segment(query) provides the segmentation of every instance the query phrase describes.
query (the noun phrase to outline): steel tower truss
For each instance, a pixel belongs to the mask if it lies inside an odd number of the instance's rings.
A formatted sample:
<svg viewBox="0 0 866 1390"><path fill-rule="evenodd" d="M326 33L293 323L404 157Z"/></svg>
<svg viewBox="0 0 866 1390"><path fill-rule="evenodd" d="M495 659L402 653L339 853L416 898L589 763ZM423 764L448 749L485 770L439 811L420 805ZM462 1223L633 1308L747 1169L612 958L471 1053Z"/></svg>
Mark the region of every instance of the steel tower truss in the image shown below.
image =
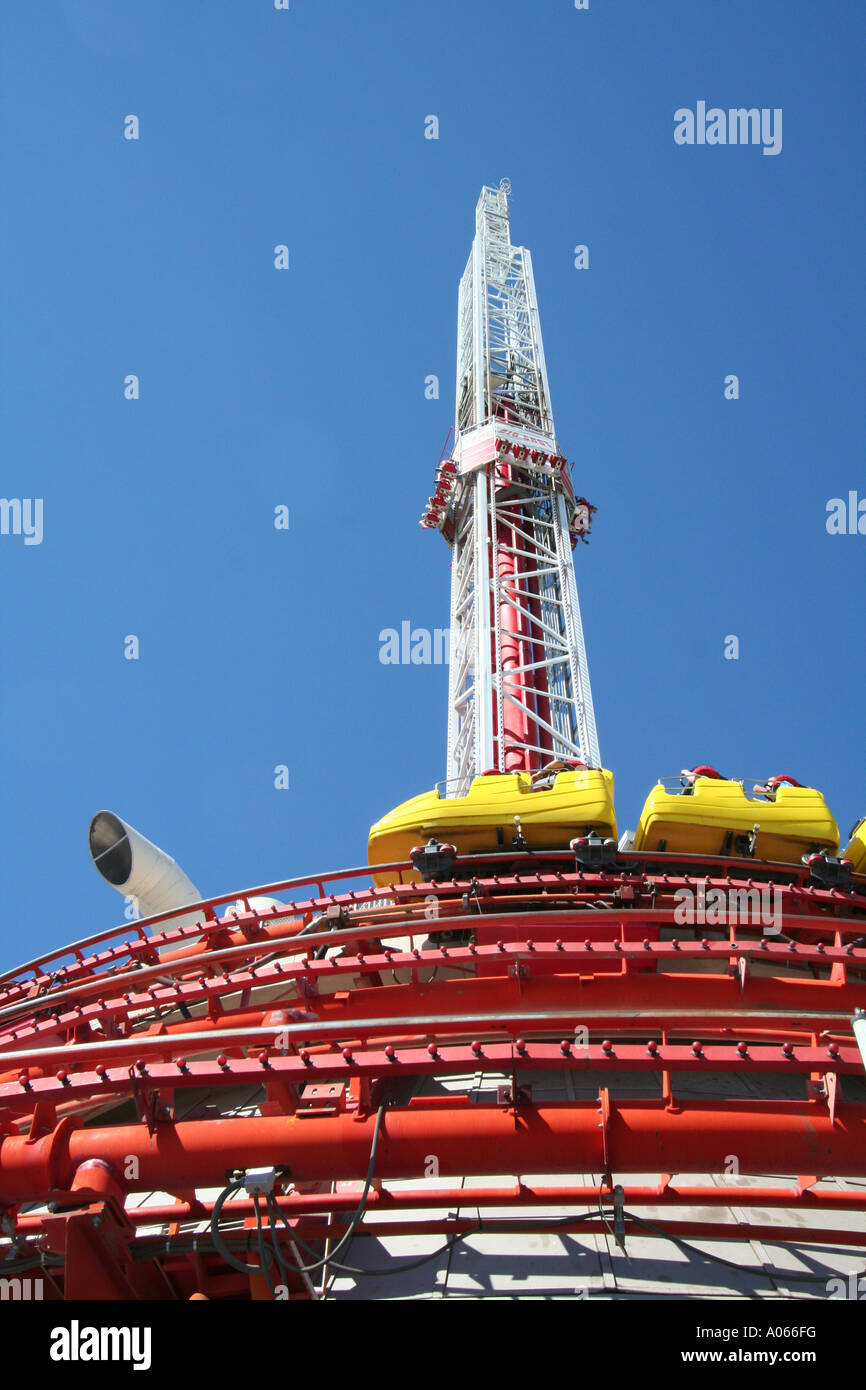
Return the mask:
<svg viewBox="0 0 866 1390"><path fill-rule="evenodd" d="M556 440L530 252L510 243L507 184L483 189L476 209L476 234L459 290L454 476L443 475L447 501L431 498L432 522L441 528L452 549L451 634L448 735L447 795L463 795L473 776L490 768L506 771L531 770L551 759L579 760L598 768L600 758L581 617L571 551L589 516L585 502L576 498Z"/></svg>

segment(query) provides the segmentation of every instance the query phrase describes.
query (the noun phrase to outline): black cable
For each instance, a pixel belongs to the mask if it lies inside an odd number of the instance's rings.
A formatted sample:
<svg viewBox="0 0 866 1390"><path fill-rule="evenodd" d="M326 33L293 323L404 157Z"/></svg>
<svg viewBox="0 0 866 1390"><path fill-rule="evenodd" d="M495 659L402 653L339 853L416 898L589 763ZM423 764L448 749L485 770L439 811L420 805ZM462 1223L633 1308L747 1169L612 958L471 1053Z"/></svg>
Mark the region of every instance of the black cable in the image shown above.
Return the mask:
<svg viewBox="0 0 866 1390"><path fill-rule="evenodd" d="M273 1252L277 1264L282 1274L291 1275L298 1271L298 1267L285 1259L279 1247L279 1242L277 1238L277 1222L274 1207L275 1203L272 1194L268 1194L266 1200L269 1219L269 1227Z"/></svg>
<svg viewBox="0 0 866 1390"><path fill-rule="evenodd" d="M237 1258L224 1242L219 1230L219 1221L225 1202L243 1187L243 1183L236 1183L226 1187L215 1202L211 1220L211 1234L215 1247L223 1260L239 1272L247 1274L264 1274L270 1293L275 1296L276 1291L270 1276L269 1264L273 1262L266 1257L268 1253L264 1245L264 1236L257 1194L253 1194L253 1203L256 1217L257 1231L257 1241L260 1261L259 1265L251 1265Z"/></svg>
<svg viewBox="0 0 866 1390"><path fill-rule="evenodd" d="M211 1217L210 1230L215 1247L223 1260L233 1268L238 1271L246 1274L261 1273L261 1267L256 1265L250 1265L236 1258L224 1242L219 1230L219 1221L225 1202L241 1190L243 1183L235 1183L226 1187L216 1200Z"/></svg>
<svg viewBox="0 0 866 1390"><path fill-rule="evenodd" d="M611 1238L615 1239L615 1236L605 1215L603 1207L603 1187L607 1186L613 1191L611 1182L608 1179L609 1175L605 1175L599 1187L597 1197L597 1208L598 1216L605 1226L607 1233Z"/></svg>
<svg viewBox="0 0 866 1390"><path fill-rule="evenodd" d="M632 1212L623 1211L623 1217L634 1221L660 1237L669 1241L682 1250L743 1273L755 1273L764 1278L798 1282L815 1282L819 1275L798 1275L782 1271L752 1270L720 1256L714 1255L657 1226ZM362 1277L379 1277L411 1270L443 1255L459 1243L482 1231L484 1224L480 1221L471 1230L452 1237L439 1249L426 1256L384 1269L374 1270L362 1269L334 1262L334 1269ZM606 1213L599 1202L598 1211L586 1213L584 1219L600 1219L614 1239L608 1219L614 1212ZM554 1228L572 1222L575 1218L571 1215L552 1219L544 1224Z"/></svg>
<svg viewBox="0 0 866 1390"><path fill-rule="evenodd" d="M385 1106L383 1101L377 1112L370 1155L364 1188L358 1205L344 1234L330 1255L315 1259L313 1263L306 1265L297 1264L293 1268L293 1272L302 1273L310 1273L332 1262L333 1255L338 1254L351 1239L364 1214L368 1195L372 1180ZM272 1195L268 1194L269 1210L277 1215L286 1227L293 1239L309 1254L316 1255L314 1251L293 1232L289 1224Z"/></svg>
<svg viewBox="0 0 866 1390"><path fill-rule="evenodd" d="M257 1232L257 1241L261 1268L265 1278L269 1291L274 1299L276 1296L276 1289L271 1278L264 1242L264 1236L259 1201L259 1193L253 1193L253 1201L255 1212Z"/></svg>
<svg viewBox="0 0 866 1390"><path fill-rule="evenodd" d="M350 1266L337 1262L328 1261L329 1265L342 1273L345 1272L357 1277L378 1277L401 1274L423 1265L448 1253L458 1244L472 1236L478 1234L480 1226L467 1232L458 1234L450 1238L443 1246L427 1255L403 1262L396 1268L392 1266L384 1269L364 1269Z"/></svg>
<svg viewBox="0 0 866 1390"><path fill-rule="evenodd" d="M225 1202L245 1185L242 1181L226 1187L215 1202L210 1224L211 1235L218 1252L231 1267L243 1273L263 1273L262 1267L249 1265L237 1259L227 1247L219 1231L219 1222ZM373 1176L385 1106L384 1101L377 1112L365 1185L357 1208L351 1219L348 1227L333 1253L338 1253L350 1240L363 1216ZM280 1216L293 1238L310 1253L314 1254L295 1234L281 1213L271 1194L265 1194L272 1225L274 1210ZM292 1273L309 1273L330 1262L330 1257L325 1257L307 1265L285 1266L281 1258L280 1268L291 1269ZM257 1197L254 1197L258 1231L260 1236L260 1252L265 1249ZM269 1273L265 1269L266 1279Z"/></svg>
<svg viewBox="0 0 866 1390"><path fill-rule="evenodd" d="M276 1238L276 1221L282 1221L294 1242L312 1256L316 1253L291 1227L272 1194L266 1195L274 1255L281 1271L292 1274L309 1273L326 1265L338 1271L357 1277L382 1277L410 1271L445 1255L460 1243L482 1232L484 1226L481 1220L469 1230L451 1237L438 1249L426 1255L381 1269L364 1269L346 1264L335 1258L351 1239L364 1213L375 1161L380 1123L385 1105L378 1112L367 1177L361 1199L348 1227L331 1253L307 1265L288 1263L279 1250ZM778 1270L753 1270L702 1249L630 1211L623 1210L622 1215L683 1251L736 1271L783 1282L814 1282L821 1276L801 1274ZM226 1189L216 1201L211 1221L211 1231L217 1250L227 1263L242 1272L268 1274L264 1253L263 1233L257 1199L255 1202L262 1266L249 1266L235 1258L219 1236L218 1221L225 1201L244 1185L239 1183ZM612 1234L608 1217L616 1212L604 1210L599 1192L598 1210L584 1214L583 1220L601 1220L608 1233ZM576 1219L573 1214L544 1221L552 1229L572 1223ZM748 1240L747 1227L742 1238ZM33 1267L33 1262L19 1267ZM387 1235L387 1227L383 1227L383 1235ZM858 1277L866 1277L865 1270Z"/></svg>
<svg viewBox="0 0 866 1390"><path fill-rule="evenodd" d="M623 1216L636 1222L660 1237L669 1241L681 1249L742 1273L759 1273L722 1257L711 1254L659 1227L634 1213L624 1211ZM812 1274L808 1275L776 1270L770 1271L762 1269L760 1276L782 1282L816 1282L820 1280L820 1275ZM742 1239L748 1240L748 1229L746 1225Z"/></svg>

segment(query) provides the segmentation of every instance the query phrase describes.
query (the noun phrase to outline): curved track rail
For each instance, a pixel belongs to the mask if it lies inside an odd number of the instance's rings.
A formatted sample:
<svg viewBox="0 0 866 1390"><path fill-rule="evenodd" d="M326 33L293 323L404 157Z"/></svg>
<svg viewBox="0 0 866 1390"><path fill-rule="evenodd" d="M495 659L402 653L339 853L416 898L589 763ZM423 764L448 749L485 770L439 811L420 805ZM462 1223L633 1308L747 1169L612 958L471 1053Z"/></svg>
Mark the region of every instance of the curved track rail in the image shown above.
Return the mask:
<svg viewBox="0 0 866 1390"><path fill-rule="evenodd" d="M352 1267L351 1242L381 1236L386 1212L389 1234L436 1233L450 1243L466 1238L478 1223L447 1215L462 1204L460 1180L473 1176L472 1200L489 1232L548 1230L540 1206L565 1210L557 1229L577 1233L609 1227L623 1243L646 1226L640 1209L662 1209L650 1228L676 1238L726 1239L729 1226L706 1218L715 1206L776 1207L793 1213L790 1224L771 1227L774 1242L802 1239L811 1214L820 1212L822 1244L866 1245L849 1214L866 1214L866 1192L827 1185L827 1179L866 1177L866 1085L850 1019L866 1002L866 877L841 890L812 886L805 867L628 853L610 871L582 871L568 855L553 852L458 860L448 882L412 882L410 865L392 865L393 884L371 889L367 867L296 879L237 894L196 904L201 921L174 929L171 913L112 928L0 976L0 1269L6 1275L41 1269L52 1298L316 1297L336 1271ZM722 1173L734 1152L742 1175L774 1174L774 1182L712 1186L679 1175ZM728 906L695 926L682 921L684 897L708 904L714 889ZM551 1076L565 1072L572 1098L552 1103L532 1096ZM262 894L292 895L282 909L250 910L248 900ZM827 1212L848 1213L848 1224L828 1229ZM433 1154L440 1185L424 1182ZM727 1076L723 1096L709 1083Z"/></svg>

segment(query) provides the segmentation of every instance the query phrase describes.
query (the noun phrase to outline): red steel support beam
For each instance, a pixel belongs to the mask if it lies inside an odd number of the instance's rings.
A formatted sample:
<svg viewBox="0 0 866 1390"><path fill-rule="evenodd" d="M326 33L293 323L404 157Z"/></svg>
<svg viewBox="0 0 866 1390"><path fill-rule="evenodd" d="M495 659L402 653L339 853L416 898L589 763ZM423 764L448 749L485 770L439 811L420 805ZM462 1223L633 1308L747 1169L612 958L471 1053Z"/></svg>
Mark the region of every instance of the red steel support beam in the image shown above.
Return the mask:
<svg viewBox="0 0 866 1390"><path fill-rule="evenodd" d="M434 1154L441 1176L546 1172L664 1172L674 1165L679 1172L721 1172L734 1144L741 1173L778 1172L783 1159L788 1171L866 1177L866 1104L840 1103L832 1120L823 1102L699 1101L668 1107L662 1102L605 1101L601 1103L519 1107L518 1111L468 1102L387 1110L382 1126L376 1169L378 1179L421 1177ZM137 1158L137 1178L128 1185L135 1190L175 1190L224 1184L226 1172L238 1167L285 1165L293 1182L353 1179L366 1170L376 1116L353 1113L322 1116L298 1113L287 1117L231 1118L158 1125L151 1136L140 1124L76 1129L63 1120L52 1133L35 1140L8 1134L0 1144L0 1204L44 1199L52 1192L69 1190L79 1164L98 1157L122 1173Z"/></svg>
<svg viewBox="0 0 866 1390"><path fill-rule="evenodd" d="M749 1186L732 1180L721 1186L674 1183L622 1187L625 1208L656 1207L755 1207L805 1211L849 1211L866 1215L866 1190L788 1186ZM389 1214L465 1208L469 1201L474 1208L530 1209L537 1206L596 1209L600 1200L610 1201L611 1186L595 1184L553 1186L517 1183L497 1186L389 1188L371 1187L365 1209ZM341 1191L297 1192L274 1198L286 1218L355 1212L362 1184L360 1180ZM125 1211L126 1219L135 1227L209 1220L214 1203L203 1200L140 1206ZM223 1204L224 1220L244 1218L255 1213L250 1198L237 1198ZM26 1235L42 1229L44 1214L28 1213L17 1216L16 1229Z"/></svg>

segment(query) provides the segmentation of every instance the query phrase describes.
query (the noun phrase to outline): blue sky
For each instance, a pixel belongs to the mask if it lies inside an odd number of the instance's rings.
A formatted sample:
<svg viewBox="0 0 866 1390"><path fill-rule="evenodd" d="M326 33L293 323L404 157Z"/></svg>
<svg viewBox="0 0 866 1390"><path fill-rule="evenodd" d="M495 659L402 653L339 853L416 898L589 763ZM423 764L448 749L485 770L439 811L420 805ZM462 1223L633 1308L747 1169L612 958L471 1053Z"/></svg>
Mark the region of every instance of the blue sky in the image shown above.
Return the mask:
<svg viewBox="0 0 866 1390"><path fill-rule="evenodd" d="M0 17L2 495L45 499L42 545L0 535L0 729L5 812L0 848L4 964L112 924L123 906L88 862L86 828L96 809L112 808L175 856L204 893L363 862L368 825L392 805L444 776L447 669L380 664L381 628L448 625L448 552L439 537L416 526L453 412L456 298L481 184L512 179L512 238L532 251L557 430L581 490L599 507L591 546L576 557L602 754L616 776L619 825L632 827L653 780L704 760L735 776L788 772L824 789L843 831L866 810L862 725L865 536L828 536L827 500L866 488L863 454L863 50L866 10L838 0L591 2L581 13L567 0L438 0L437 4L295 0L281 13L267 0L84 0L76 6L5 0ZM783 108L783 148L676 146L673 112L697 104ZM290 531L273 530L273 507L290 507ZM273 246L290 246L290 270L274 270ZM590 269L573 269L575 244L590 246ZM274 790L274 765L290 767L290 790ZM126 374L140 376L140 400L123 399ZM723 399L726 374L740 376L740 400ZM740 636L740 660L722 658L728 633ZM125 635L140 637L140 660L124 660ZM140 140L122 138L127 114L140 117ZM440 376L441 399L424 399L427 374ZM424 140L426 115L439 116L440 139Z"/></svg>

